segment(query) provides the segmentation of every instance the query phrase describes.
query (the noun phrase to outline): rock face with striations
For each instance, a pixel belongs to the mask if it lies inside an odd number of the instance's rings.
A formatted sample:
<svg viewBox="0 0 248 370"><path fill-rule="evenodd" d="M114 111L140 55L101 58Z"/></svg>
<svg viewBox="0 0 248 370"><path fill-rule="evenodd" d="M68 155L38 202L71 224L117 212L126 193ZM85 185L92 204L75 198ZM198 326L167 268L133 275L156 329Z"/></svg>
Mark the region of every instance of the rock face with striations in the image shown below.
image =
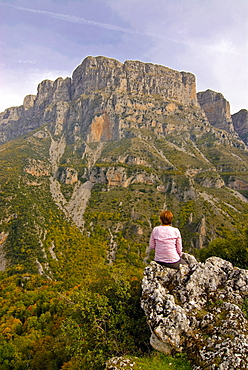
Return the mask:
<svg viewBox="0 0 248 370"><path fill-rule="evenodd" d="M88 142L113 140L118 139L122 136L122 131L141 123L150 126L156 121L156 116L173 111L179 104L187 106L193 105L198 107L195 76L190 73L173 70L163 66L135 61L126 61L124 64L116 60L103 57L87 57L75 70L71 78L58 78L55 82L47 80L40 83L37 90L37 96L29 96L25 98L22 106L9 108L0 114L0 144L29 132L45 124L53 124L53 134L59 135L66 124L72 136L86 136Z"/></svg>
<svg viewBox="0 0 248 370"><path fill-rule="evenodd" d="M248 110L244 109L241 110L235 114L232 115L232 119L235 131L239 134L240 138L248 145Z"/></svg>
<svg viewBox="0 0 248 370"><path fill-rule="evenodd" d="M198 263L192 255L184 254L187 265L181 266L179 270L175 270L163 267L153 261L145 269L142 284L142 293L141 304L146 316L151 332L151 344L155 349L168 354L175 352L187 352L192 363L194 370L231 369L248 369L248 323L244 313L241 309L248 296L248 271L233 267L231 263L217 257L211 257L203 263Z"/></svg>
<svg viewBox="0 0 248 370"><path fill-rule="evenodd" d="M72 99L76 99L82 94L89 94L102 89L111 94L118 92L122 92L134 94L146 94L151 95L158 94L168 100L173 100L179 103L187 105L192 104L197 105L196 89L195 76L190 73L176 71L163 66L148 63L144 63L137 61L127 61L123 64L113 59L109 59L104 57L88 57L82 63L73 73L72 80Z"/></svg>
<svg viewBox="0 0 248 370"><path fill-rule="evenodd" d="M57 207L62 210L65 217L72 220L81 231L84 226L84 213L91 198L99 191L99 195L109 205L103 191L118 188L134 194L142 200L136 206L141 218L136 220L131 217L130 226L130 235L136 235L144 241L150 231L145 224L150 225L150 218L155 209L148 205L143 217L145 205L152 204L160 199L158 207L172 206L179 210L189 201L182 218L190 248L202 248L217 235L222 232L222 225L232 229L234 215L240 218L248 200L238 191L246 193L248 181L247 168L247 147L235 134L215 127L208 121L215 123L214 116L221 121L230 122L229 106L223 97L218 100L215 92L200 94L205 97L209 95L213 114L207 118L207 104L201 108L197 100L195 76L190 73L176 71L163 66L135 61L120 62L116 60L100 56L86 58L75 70L71 78L59 78L55 81L45 80L38 85L37 96L30 95L25 98L22 106L9 108L0 114L0 144L26 134L21 140L10 144L19 146L23 142L24 147L20 151L19 158L25 157L19 162L25 176L24 182L28 187L48 185L49 194ZM132 214L132 205L128 200L115 207L115 212L119 212L120 206L128 214ZM113 217L111 224L110 240L114 239L116 232L116 223ZM9 174L8 153L3 145L2 155L8 159L3 162ZM6 207L6 216L11 212ZM126 227L122 222L123 234ZM216 217L213 221L212 210ZM111 251L114 243L110 242ZM227 124L228 131L231 125Z"/></svg>
<svg viewBox="0 0 248 370"><path fill-rule="evenodd" d="M195 77L192 73L175 71L164 66L136 61L126 61L122 63L116 60L100 56L98 57L87 57L74 71L71 78L59 78L55 81L45 80L38 84L37 95L29 95L25 98L22 106L9 108L0 114L0 144L21 136L35 129L47 124L51 133L57 136L66 130L70 143L78 142L80 138L88 142L103 142L120 139L130 135L130 130L144 128L152 131L158 135L164 135L171 134L177 127L172 120L165 119L172 115L179 117L183 114L188 116L189 121L199 120L205 127L207 133L210 129L209 123L219 129L223 130L234 135L234 131L229 104L221 94L209 90L196 94L196 84ZM194 108L194 113L188 113Z"/></svg>
<svg viewBox="0 0 248 370"><path fill-rule="evenodd" d="M210 124L222 130L233 133L234 129L230 112L230 105L228 101L224 97L221 93L218 93L211 90L207 90L203 92L198 92L197 95L198 101L201 107L204 111L207 117Z"/></svg>

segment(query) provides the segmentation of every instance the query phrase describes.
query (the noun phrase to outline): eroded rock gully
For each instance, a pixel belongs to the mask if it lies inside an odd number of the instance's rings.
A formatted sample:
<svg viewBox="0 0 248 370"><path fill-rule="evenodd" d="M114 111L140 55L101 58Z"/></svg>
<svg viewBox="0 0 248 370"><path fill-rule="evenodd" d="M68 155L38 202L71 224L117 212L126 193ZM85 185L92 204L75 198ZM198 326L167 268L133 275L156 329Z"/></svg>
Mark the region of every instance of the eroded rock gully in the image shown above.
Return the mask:
<svg viewBox="0 0 248 370"><path fill-rule="evenodd" d="M179 352L187 352L194 370L215 370L248 369L248 337L247 333L248 323L242 308L247 301L248 295L248 271L234 267L229 262L217 257L211 257L203 263L197 262L195 258L187 253L183 255L188 264L177 270L163 267L153 261L145 268L142 283L142 290L141 305L144 310L151 332L150 342L155 349L168 354Z"/></svg>

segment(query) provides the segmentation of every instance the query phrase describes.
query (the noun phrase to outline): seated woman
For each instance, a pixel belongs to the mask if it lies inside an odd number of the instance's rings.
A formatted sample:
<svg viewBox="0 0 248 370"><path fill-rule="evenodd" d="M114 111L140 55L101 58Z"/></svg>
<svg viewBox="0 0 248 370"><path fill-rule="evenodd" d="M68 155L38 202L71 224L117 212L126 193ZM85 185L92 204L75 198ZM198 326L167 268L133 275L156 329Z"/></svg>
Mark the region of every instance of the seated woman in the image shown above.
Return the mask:
<svg viewBox="0 0 248 370"><path fill-rule="evenodd" d="M160 215L161 225L153 228L150 238L149 249L155 249L155 255L154 260L161 265L175 269L179 268L180 264L186 264L186 262L181 258L182 254L182 240L180 232L178 228L171 226L172 222L173 216L172 212L168 211L162 211Z"/></svg>

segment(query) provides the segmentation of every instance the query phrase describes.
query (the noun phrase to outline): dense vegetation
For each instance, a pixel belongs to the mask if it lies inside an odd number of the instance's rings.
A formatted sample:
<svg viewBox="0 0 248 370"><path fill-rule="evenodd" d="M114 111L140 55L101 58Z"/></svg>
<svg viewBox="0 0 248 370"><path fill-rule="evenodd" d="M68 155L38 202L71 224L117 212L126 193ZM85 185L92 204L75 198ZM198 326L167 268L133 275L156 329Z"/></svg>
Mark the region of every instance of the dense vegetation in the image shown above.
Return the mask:
<svg viewBox="0 0 248 370"><path fill-rule="evenodd" d="M153 136L147 141L134 137L106 144L101 156L94 165L95 173L121 167L127 177L144 176L149 180L132 182L127 186L109 185L103 181L95 182L84 216L84 229L79 229L55 202L50 191L49 139L45 135L43 139L30 136L1 146L0 191L1 222L0 227L0 246L6 259L5 271L0 274L0 370L21 370L28 369L57 370L104 369L105 360L114 356L126 355L136 357L137 366L143 369L190 369L185 357L170 358L153 353L149 344L149 329L140 306L140 289L146 249L152 227L159 223L159 213L165 206L175 213L174 225L179 227L182 233L185 251L195 254L202 261L214 254L230 261L236 266L248 269L248 232L246 228L248 219L248 204L239 200L231 189L212 186L220 178L227 183L232 176L246 179L247 174L237 161L237 155L246 160L248 153L240 152L228 161L225 156L227 152L226 146L215 142L214 137L202 137L201 150L217 165L222 167L221 177L201 156L190 141L187 151L179 151L175 148L184 148L186 142L179 136L168 136L167 140ZM65 167L70 166L78 171L79 182L84 183L88 178L86 158L82 159L82 151L74 150L73 145L68 145L58 165L57 178L66 201L70 199L75 185L63 183L60 177ZM128 154L132 157L142 159L143 163L130 165L118 162L118 158ZM199 230L204 223L203 248L198 249ZM190 175L184 174L191 166L196 173L193 187ZM174 163L174 168L163 161L163 156ZM97 144L91 144L93 150L97 149ZM110 246L114 249L111 257Z"/></svg>
<svg viewBox="0 0 248 370"><path fill-rule="evenodd" d="M210 243L207 247L198 251L198 255L201 261L205 261L209 257L216 256L231 262L235 266L244 269L248 269L248 228L246 228L240 236L234 235L228 232L225 238L217 238Z"/></svg>
<svg viewBox="0 0 248 370"><path fill-rule="evenodd" d="M102 369L107 358L125 353L140 355L148 350L148 330L139 305L139 294L140 284L137 276L128 277L124 269L99 267L97 276L80 280L77 286L65 287L63 282L56 282L42 278L38 275L25 274L8 277L4 274L1 279L0 364L1 369L98 369Z"/></svg>

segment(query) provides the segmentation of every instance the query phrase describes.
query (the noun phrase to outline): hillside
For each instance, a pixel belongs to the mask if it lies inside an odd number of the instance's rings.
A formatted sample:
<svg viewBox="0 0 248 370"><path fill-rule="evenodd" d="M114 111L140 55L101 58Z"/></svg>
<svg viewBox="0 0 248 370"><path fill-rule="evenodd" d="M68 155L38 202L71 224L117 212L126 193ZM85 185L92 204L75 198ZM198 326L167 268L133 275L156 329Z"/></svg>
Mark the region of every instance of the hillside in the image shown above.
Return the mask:
<svg viewBox="0 0 248 370"><path fill-rule="evenodd" d="M32 230L35 247L31 253L41 270L50 265L41 246L50 236L46 224L50 224L48 210L68 225L75 225L81 238L81 230L88 235L97 227L103 230L107 259L121 259L130 252L137 260L142 261L151 228L157 222L159 211L165 207L172 209L184 237L184 247L191 252L196 248L201 248L217 236L223 236L227 230L234 232L241 230L244 224L247 207L248 173L247 148L234 130L230 113L226 107L229 103L219 94L209 91L195 94L195 78L192 74L174 71L162 66L128 61L123 64L115 60L102 57L88 57L73 73L72 79L44 81L39 85L37 97L25 97L23 106L8 109L3 113L0 125L2 141L22 135L19 139L1 145L1 187L3 200L2 237L9 246L6 261L16 259L13 247L17 237L13 233L13 224L19 224L18 230ZM121 238L128 244L137 245L132 247L122 246ZM213 126L215 112L216 122L223 122ZM30 219L23 219L24 211ZM54 245L54 253L61 248ZM46 248L54 241L52 236Z"/></svg>
<svg viewBox="0 0 248 370"><path fill-rule="evenodd" d="M229 104L221 94L209 90L197 94L194 74L180 72L161 66L134 61L127 61L123 64L115 60L103 57L88 57L75 70L71 78L58 78L55 82L47 80L40 83L36 96L27 96L22 106L9 108L0 114L0 174L1 220L0 224L1 270L4 277L38 273L52 284L62 284L63 289L74 289L79 284L92 286L92 292L103 293L111 301L113 294L110 287L113 281L123 303L124 297L120 287L129 292L134 288L137 293L144 266L145 253L152 227L158 224L160 211L165 208L171 209L175 216L175 225L180 228L183 238L184 250L196 255L217 237L227 238L231 235L241 236L248 220L248 177L247 120L246 109L231 117ZM121 352L120 348L106 353Z"/></svg>

